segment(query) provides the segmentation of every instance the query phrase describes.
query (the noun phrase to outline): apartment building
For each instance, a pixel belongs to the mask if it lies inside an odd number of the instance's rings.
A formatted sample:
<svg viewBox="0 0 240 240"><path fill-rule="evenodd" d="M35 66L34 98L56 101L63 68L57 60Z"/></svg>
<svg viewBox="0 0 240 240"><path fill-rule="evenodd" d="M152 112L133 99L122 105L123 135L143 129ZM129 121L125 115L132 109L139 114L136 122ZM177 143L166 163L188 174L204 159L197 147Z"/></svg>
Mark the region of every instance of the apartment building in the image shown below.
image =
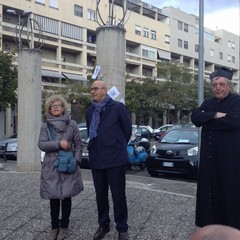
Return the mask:
<svg viewBox="0 0 240 240"><path fill-rule="evenodd" d="M2 0L0 7L0 28L1 32L0 45L0 50L7 51L15 51L17 46L14 40L15 30L18 21L21 16L21 11L26 11L31 12L30 17L37 21L42 28L44 36L44 43L41 49L42 53L42 64L43 86L62 83L67 78L74 80L85 81L87 76L92 74L96 58L96 29L99 25L100 21L96 21L96 1L78 0L10 0L12 1ZM156 63L166 60L181 62L197 73L198 69L198 33L199 25L197 16L183 12L172 7L167 7L160 9L145 3L139 0L127 0L127 7L128 10L123 23L126 30L126 73L133 77L157 77ZM238 86L239 76L239 36L233 34L224 30L212 31L205 28L205 48L204 52L205 64L205 77L208 78L209 73L222 66L226 66L232 68L234 72L233 82ZM101 17L107 25L109 0L102 0L98 7ZM121 1L116 1L116 16L114 20L117 23L121 17ZM35 42L37 39L37 29L35 29ZM23 35L22 38L27 37Z"/></svg>
<svg viewBox="0 0 240 240"><path fill-rule="evenodd" d="M82 83L87 81L88 75L92 75L96 59L96 29L103 24L109 24L109 0L101 0L96 7L96 1L79 0L1 0L0 5L0 50L5 51L17 52L17 45L15 40L16 32L16 27L19 21L26 17L26 13L40 25L43 32L42 61L42 85L44 90L53 87L65 86L67 78ZM126 73L131 78L149 77L158 80L156 64L162 61L171 61L183 63L197 75L198 69L198 40L199 20L197 16L185 13L172 7L167 7L160 9L139 0L128 0L126 6L128 10L125 15L121 7L122 1L115 0L114 19L111 19L112 23L117 25L124 18L123 24L126 30ZM233 80L235 90L239 92L239 36L235 35L224 30L213 31L205 29L204 55L205 65L205 76L207 80L210 73L223 65L233 69L234 73ZM39 40L39 26L34 23L34 42ZM27 41L26 28L21 37L24 45ZM17 54L15 64L18 64Z"/></svg>
<svg viewBox="0 0 240 240"><path fill-rule="evenodd" d="M194 74L198 74L198 68L199 64L198 59L199 47L198 43L199 33L199 18L192 14L188 14L178 9L171 7L166 7L162 9L162 13L169 16L170 34L165 40L169 42L171 55L171 60L175 62L181 62L190 68ZM240 77L239 70L240 65L239 58L240 37L223 29L215 31L205 28L204 31L204 58L205 68L204 75L205 79L209 79L209 74L219 68L225 66L232 69L234 73L232 82L233 82L235 91L239 92L239 81Z"/></svg>

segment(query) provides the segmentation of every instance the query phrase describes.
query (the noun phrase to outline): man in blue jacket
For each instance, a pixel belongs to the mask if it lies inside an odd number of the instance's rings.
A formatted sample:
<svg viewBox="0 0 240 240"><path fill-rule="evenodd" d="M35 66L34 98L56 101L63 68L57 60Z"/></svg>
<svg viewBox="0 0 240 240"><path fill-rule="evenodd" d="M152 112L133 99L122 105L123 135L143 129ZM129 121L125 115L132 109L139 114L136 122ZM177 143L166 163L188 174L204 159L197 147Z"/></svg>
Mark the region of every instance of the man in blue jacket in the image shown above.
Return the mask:
<svg viewBox="0 0 240 240"><path fill-rule="evenodd" d="M113 202L114 219L116 223L116 228L118 232L118 240L128 240L128 226L127 222L128 218L128 214L125 189L126 187L125 168L128 160L127 149L127 144L131 136L132 130L131 120L124 104L113 100L107 93L107 87L104 81L97 80L93 82L91 87L92 103L88 109L86 115L86 120L90 141L88 145L89 155L89 163L92 173L96 195L99 228L94 235L94 240L101 240L110 229L108 189L110 186Z"/></svg>

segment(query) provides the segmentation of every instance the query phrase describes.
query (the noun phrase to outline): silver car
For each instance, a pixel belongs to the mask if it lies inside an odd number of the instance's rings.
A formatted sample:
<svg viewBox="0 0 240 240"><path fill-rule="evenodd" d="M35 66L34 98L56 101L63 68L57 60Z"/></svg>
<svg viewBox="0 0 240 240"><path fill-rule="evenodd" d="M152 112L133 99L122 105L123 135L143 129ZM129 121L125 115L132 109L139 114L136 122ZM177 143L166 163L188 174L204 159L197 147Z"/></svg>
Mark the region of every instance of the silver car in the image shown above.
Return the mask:
<svg viewBox="0 0 240 240"><path fill-rule="evenodd" d="M7 138L8 139L2 139L4 140L0 141L0 157L4 158L5 160L8 159L12 159L16 160L17 158L17 134L13 134L13 135Z"/></svg>

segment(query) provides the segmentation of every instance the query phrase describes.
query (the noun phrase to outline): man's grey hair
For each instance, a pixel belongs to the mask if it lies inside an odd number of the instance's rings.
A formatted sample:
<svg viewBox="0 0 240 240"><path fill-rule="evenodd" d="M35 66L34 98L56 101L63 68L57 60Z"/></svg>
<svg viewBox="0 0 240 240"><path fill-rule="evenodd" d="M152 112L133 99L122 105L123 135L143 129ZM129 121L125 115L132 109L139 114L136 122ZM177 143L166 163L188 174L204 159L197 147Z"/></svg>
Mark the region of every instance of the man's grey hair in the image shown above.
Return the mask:
<svg viewBox="0 0 240 240"><path fill-rule="evenodd" d="M213 78L210 82L211 87L212 85L214 80L216 80L220 78L222 76L220 76ZM232 86L232 84L231 80L227 79L229 78L224 77L226 80L228 85L231 86Z"/></svg>

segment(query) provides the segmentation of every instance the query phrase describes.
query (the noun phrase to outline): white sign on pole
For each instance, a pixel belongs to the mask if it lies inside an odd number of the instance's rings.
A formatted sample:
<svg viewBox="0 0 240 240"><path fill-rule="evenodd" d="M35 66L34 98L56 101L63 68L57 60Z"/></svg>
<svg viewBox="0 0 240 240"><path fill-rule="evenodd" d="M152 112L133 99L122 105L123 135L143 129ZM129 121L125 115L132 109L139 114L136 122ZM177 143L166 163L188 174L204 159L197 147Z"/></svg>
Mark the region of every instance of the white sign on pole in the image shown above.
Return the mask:
<svg viewBox="0 0 240 240"><path fill-rule="evenodd" d="M108 94L113 100L120 95L120 93L116 87L114 85L108 92Z"/></svg>
<svg viewBox="0 0 240 240"><path fill-rule="evenodd" d="M100 72L101 68L99 65L96 65L94 72L92 76L92 79L96 79Z"/></svg>

